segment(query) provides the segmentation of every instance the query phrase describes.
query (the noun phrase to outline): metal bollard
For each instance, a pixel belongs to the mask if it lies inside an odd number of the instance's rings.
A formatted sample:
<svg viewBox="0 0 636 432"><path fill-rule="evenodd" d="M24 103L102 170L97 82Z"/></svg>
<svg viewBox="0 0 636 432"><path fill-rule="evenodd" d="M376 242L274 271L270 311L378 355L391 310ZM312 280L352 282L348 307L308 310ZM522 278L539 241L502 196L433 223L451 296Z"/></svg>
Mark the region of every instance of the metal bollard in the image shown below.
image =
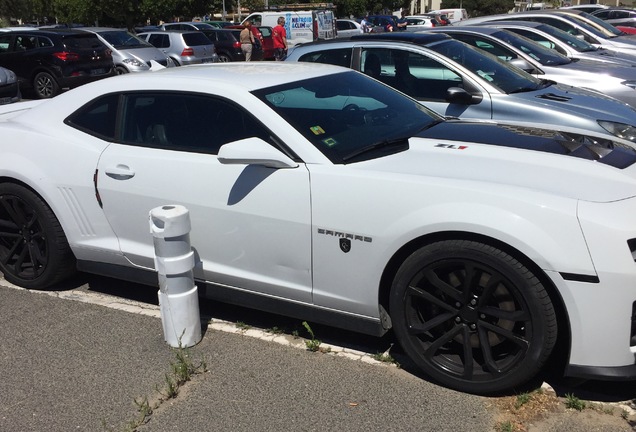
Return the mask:
<svg viewBox="0 0 636 432"><path fill-rule="evenodd" d="M177 205L165 205L151 210L149 214L150 231L154 238L155 260L155 268L158 272L159 288L158 294L164 337L167 343L173 347L188 347L197 344L202 339L197 286L194 283L193 271L194 263L194 252L191 248L190 237L191 224L187 208Z"/></svg>

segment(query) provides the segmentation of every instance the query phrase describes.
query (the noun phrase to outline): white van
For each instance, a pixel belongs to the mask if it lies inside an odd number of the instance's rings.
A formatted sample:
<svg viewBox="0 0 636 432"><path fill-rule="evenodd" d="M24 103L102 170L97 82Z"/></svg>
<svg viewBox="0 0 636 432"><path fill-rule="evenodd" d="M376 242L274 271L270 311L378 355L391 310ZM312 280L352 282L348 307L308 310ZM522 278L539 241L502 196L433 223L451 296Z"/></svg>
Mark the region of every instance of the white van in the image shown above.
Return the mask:
<svg viewBox="0 0 636 432"><path fill-rule="evenodd" d="M458 9L443 9L430 11L430 13L446 14L450 21L453 23L468 19L468 15L466 9L462 9L456 8Z"/></svg>
<svg viewBox="0 0 636 432"><path fill-rule="evenodd" d="M332 10L305 10L303 11L277 11L255 12L246 17L242 22L251 21L253 25L275 27L279 17L285 18L285 27L287 35L288 46L292 48L295 44L310 42L317 40L335 39L337 33L336 26L336 21Z"/></svg>

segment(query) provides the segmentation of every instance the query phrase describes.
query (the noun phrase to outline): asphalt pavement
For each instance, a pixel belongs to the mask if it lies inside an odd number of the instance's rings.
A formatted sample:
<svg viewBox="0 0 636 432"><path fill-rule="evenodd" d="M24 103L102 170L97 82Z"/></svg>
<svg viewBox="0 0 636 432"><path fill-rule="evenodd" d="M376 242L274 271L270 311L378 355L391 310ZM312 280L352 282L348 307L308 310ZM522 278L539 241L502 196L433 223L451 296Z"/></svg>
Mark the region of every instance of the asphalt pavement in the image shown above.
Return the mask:
<svg viewBox="0 0 636 432"><path fill-rule="evenodd" d="M80 288L47 292L20 290L0 278L0 431L216 431L464 431L477 432L495 431L498 413L493 407L493 399L456 392L433 384L404 369L378 362L367 352L340 346L320 345L332 351L325 353L307 351L302 338L270 330L238 325L216 318L202 317L203 338L197 345L183 352L171 347L164 340L158 306L154 302L138 301ZM627 423L615 422L615 417L601 428L589 429L589 423L555 420L553 426L533 430L606 431L632 431ZM174 369L184 362L177 357L185 352L194 373L174 396Z"/></svg>

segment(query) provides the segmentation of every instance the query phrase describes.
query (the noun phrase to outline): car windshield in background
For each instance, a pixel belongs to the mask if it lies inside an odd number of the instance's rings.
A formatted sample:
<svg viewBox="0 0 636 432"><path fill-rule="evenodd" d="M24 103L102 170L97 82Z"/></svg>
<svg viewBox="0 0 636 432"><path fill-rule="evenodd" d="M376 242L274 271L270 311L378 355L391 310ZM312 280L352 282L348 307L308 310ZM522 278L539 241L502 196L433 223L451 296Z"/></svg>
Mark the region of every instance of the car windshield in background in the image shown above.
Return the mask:
<svg viewBox="0 0 636 432"><path fill-rule="evenodd" d="M569 58L555 51L545 47L529 39L506 30L493 33L493 37L503 41L515 47L533 59L546 66L553 66L571 63Z"/></svg>
<svg viewBox="0 0 636 432"><path fill-rule="evenodd" d="M502 92L508 94L524 91L532 91L547 86L545 82L538 79L520 69L512 67L508 64L495 56L472 47L462 42L455 40L446 40L429 46L430 49L460 64ZM411 73L417 74L416 70L411 66Z"/></svg>
<svg viewBox="0 0 636 432"><path fill-rule="evenodd" d="M201 32L194 31L192 32L183 33L183 39L187 46L198 46L209 45L213 43Z"/></svg>
<svg viewBox="0 0 636 432"><path fill-rule="evenodd" d="M538 27L539 30L556 38L567 44L569 46L579 52L587 52L594 51L598 50L598 48L584 40L570 34L560 29L550 25L545 24Z"/></svg>
<svg viewBox="0 0 636 432"><path fill-rule="evenodd" d="M591 22L590 25L596 27L600 31L604 33L611 38L621 36L623 32L612 25L604 21L597 17L592 15L585 12L583 12L579 15L573 15L573 18L579 21L585 22L584 20L586 19Z"/></svg>
<svg viewBox="0 0 636 432"><path fill-rule="evenodd" d="M86 49L103 48L104 46L97 37L96 35L86 33L86 35L81 35L75 34L71 36L66 36L63 38L64 44L67 49Z"/></svg>
<svg viewBox="0 0 636 432"><path fill-rule="evenodd" d="M142 48L152 47L152 45L145 41L125 31L105 31L99 33L107 42L113 46L118 49L125 48L133 48L137 47Z"/></svg>
<svg viewBox="0 0 636 432"><path fill-rule="evenodd" d="M444 119L412 99L404 96L379 82L371 81L364 75L352 71L334 75L328 75L255 91L253 93L273 109L334 163L349 163L383 156L408 149L408 139L424 129Z"/></svg>

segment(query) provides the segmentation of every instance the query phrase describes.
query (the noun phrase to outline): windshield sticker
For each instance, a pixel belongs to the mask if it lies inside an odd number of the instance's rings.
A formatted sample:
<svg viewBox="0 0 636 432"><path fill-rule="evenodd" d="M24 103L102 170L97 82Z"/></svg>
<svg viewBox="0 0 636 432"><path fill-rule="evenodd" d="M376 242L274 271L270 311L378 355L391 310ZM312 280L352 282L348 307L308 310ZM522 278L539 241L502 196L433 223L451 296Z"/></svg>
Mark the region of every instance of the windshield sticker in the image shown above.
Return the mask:
<svg viewBox="0 0 636 432"><path fill-rule="evenodd" d="M479 76L486 80L490 82L494 81L493 80L492 76L488 74L488 73L481 70L478 70L477 73Z"/></svg>
<svg viewBox="0 0 636 432"><path fill-rule="evenodd" d="M332 138L328 138L324 140L321 141L328 147L332 147L336 145L337 143L338 142L334 139Z"/></svg>
<svg viewBox="0 0 636 432"><path fill-rule="evenodd" d="M316 135L320 135L325 133L324 129L322 127L318 126L313 126L309 129Z"/></svg>

